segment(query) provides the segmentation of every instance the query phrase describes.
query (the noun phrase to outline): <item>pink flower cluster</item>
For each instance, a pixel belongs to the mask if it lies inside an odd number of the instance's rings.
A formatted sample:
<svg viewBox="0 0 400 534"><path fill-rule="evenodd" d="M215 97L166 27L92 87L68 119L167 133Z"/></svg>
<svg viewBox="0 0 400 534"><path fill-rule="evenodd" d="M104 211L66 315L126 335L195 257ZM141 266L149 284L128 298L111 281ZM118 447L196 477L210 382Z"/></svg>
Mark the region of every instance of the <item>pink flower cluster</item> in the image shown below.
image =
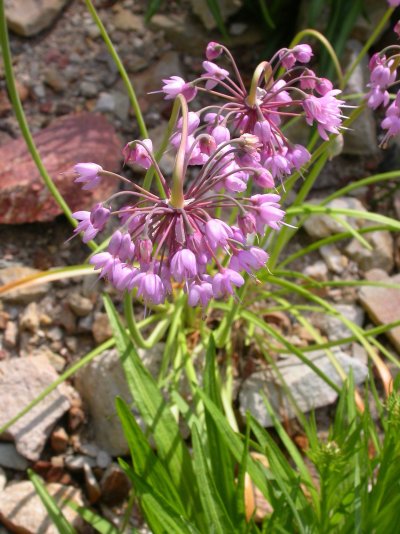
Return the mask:
<svg viewBox="0 0 400 534"><path fill-rule="evenodd" d="M291 49L280 49L269 62L264 61L256 68L250 89L247 90L234 60L228 49L218 43L210 42L206 50L207 60L203 62L204 73L198 78L188 83L179 77L179 84L176 77L164 80L163 91L168 99L181 94L190 100L194 99L198 91L206 92L222 102L213 106L209 106L193 115L192 132L194 136L202 116L200 128L205 129L210 135L221 137L227 134L228 129L234 135L250 134L257 137L258 145L251 155L252 163L269 172L273 178L281 179L299 169L310 159L310 155L304 146L291 143L283 132L281 127L285 119L304 114L308 125L315 124L322 139L327 140L330 133L337 134L342 122L341 108L345 102L336 98L340 91L333 89L332 84L328 79L317 77L313 71L305 66L313 56L312 48L306 44L300 44ZM232 73L212 61L224 55L231 67ZM198 160L194 158L193 163L197 164Z"/></svg>
<svg viewBox="0 0 400 534"><path fill-rule="evenodd" d="M295 170L299 170L311 157L303 145L292 144L282 131L283 120L301 113L308 124L316 124L322 138L327 139L329 133L338 133L341 123L341 101L329 81L318 77L303 65L311 59L313 50L306 44L279 51L270 62L264 62L256 68L251 86L248 92L230 52L220 44L210 43L207 48L207 59L204 63L204 73L196 80L188 82L177 76L164 80L163 91L166 99L178 98L181 104L181 115L170 141L177 152L172 181L163 175L155 158L151 139L129 142L123 150L125 162L138 164L147 170L152 167L162 188L162 193L158 195L123 177L118 177L130 184L130 190L123 192L132 200L122 208L112 211L112 197L89 212L81 211L73 214L78 223L75 233L83 232L83 240L87 242L103 229L111 216L119 217L120 227L113 235L106 251L95 254L90 261L103 278L107 278L119 291L135 291L149 306L162 304L177 284L182 284L190 306L206 306L211 299L230 296L245 283L244 273L254 276L267 263L268 255L264 248L255 244L268 228L278 231L283 223L284 213L275 186L275 179L281 180ZM93 163L75 165L76 181L84 184L85 188L95 187L103 176L112 174ZM223 101L196 112L188 111L187 102L195 98L200 90ZM234 76L211 60L225 54L233 70ZM250 179L264 192L251 194ZM188 184L188 166L194 167Z"/></svg>
<svg viewBox="0 0 400 534"><path fill-rule="evenodd" d="M398 53L387 58L384 51L375 54L371 58L369 63L370 75L370 82L368 86L370 89L367 95L367 104L374 110L382 106L385 110L385 117L381 123L382 128L387 131L381 144L385 146L390 138L400 133L400 98L398 94L391 104L389 90L396 84L397 72L397 62L399 57ZM398 46L392 46L385 49L386 52L392 49L398 50Z"/></svg>

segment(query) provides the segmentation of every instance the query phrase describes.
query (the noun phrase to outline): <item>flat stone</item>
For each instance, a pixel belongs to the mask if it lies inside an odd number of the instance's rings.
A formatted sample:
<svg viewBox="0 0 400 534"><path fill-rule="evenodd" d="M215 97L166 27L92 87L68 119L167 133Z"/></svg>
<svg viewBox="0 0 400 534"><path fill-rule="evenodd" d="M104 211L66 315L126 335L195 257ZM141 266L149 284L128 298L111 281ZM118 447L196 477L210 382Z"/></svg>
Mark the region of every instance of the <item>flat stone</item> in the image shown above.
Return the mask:
<svg viewBox="0 0 400 534"><path fill-rule="evenodd" d="M101 496L101 491L100 486L90 466L86 463L84 466L84 470L85 482L86 491L89 503L93 504L99 500Z"/></svg>
<svg viewBox="0 0 400 534"><path fill-rule="evenodd" d="M379 280L387 283L399 285L399 289L393 288L375 287L371 286L361 287L359 294L359 300L373 322L378 325L389 323L395 321L400 320L400 274L394 276L385 278L379 277ZM400 327L396 327L385 334L391 341L397 350L400 350ZM369 279L378 279L370 274ZM380 271L375 269L376 274Z"/></svg>
<svg viewBox="0 0 400 534"><path fill-rule="evenodd" d="M335 273L340 274L345 270L348 265L349 261L347 257L342 254L338 248L334 245L325 245L319 248L320 253L324 260L329 270Z"/></svg>
<svg viewBox="0 0 400 534"><path fill-rule="evenodd" d="M0 426L4 425L16 415L58 378L58 375L45 357L37 356L36 357L14 358L0 363L0 404L2 408L0 412ZM39 458L48 437L55 423L70 408L70 403L61 386L59 386L6 431L2 438L14 439L18 452L29 460L35 461Z"/></svg>
<svg viewBox="0 0 400 534"><path fill-rule="evenodd" d="M59 532L53 523L46 509L36 491L33 485L29 480L8 485L3 492L0 493L0 521L9 529L13 532L24 534L58 534ZM69 523L76 528L82 527L82 521L76 512L71 509L66 503L67 500L75 502L79 506L83 505L82 495L79 489L66 486L56 483L46 484L46 489L55 500Z"/></svg>
<svg viewBox="0 0 400 534"><path fill-rule="evenodd" d="M370 243L373 250L369 250L354 238L348 245L345 250L345 252L352 260L356 262L360 269L365 272L375 268L382 269L387 273L391 272L394 266L394 244L393 237L389 231L378 231L364 234L366 241Z"/></svg>
<svg viewBox="0 0 400 534"><path fill-rule="evenodd" d="M329 214L320 214L316 215L312 215L305 220L303 226L306 232L312 237L320 238L327 237L334 234L346 231L346 228L338 221L329 216ZM327 204L327 207L335 208L359 210L360 211L366 211L364 206L358 199L351 197L343 197L333 200ZM342 215L337 216L343 219L348 223L355 228L361 228L365 223L364 219L359 219Z"/></svg>
<svg viewBox="0 0 400 534"><path fill-rule="evenodd" d="M11 30L20 35L29 37L35 35L50 26L68 2L68 0L6 0L5 5L5 10L7 22Z"/></svg>
<svg viewBox="0 0 400 534"><path fill-rule="evenodd" d="M94 317L93 323L90 319L89 324L90 324L89 329L91 329L93 336L97 344L104 342L112 336L112 331L107 314L105 313L97 312ZM81 325L82 320L79 324Z"/></svg>
<svg viewBox="0 0 400 534"><path fill-rule="evenodd" d="M5 468L12 469L18 471L25 471L29 465L27 460L17 452L16 448L14 443L8 443L0 442L0 465Z"/></svg>
<svg viewBox="0 0 400 534"><path fill-rule="evenodd" d="M207 0L189 0L194 14L198 16L207 30L211 30L217 28L217 23L211 12ZM236 13L242 6L242 0L219 0L218 4L222 20L225 21L232 15Z"/></svg>
<svg viewBox="0 0 400 534"><path fill-rule="evenodd" d="M73 211L91 208L94 204L107 198L117 187L116 181L111 179L103 179L95 190L83 191L79 185L74 183L73 175L67 172L77 163L94 161L109 171L118 171L121 159L121 144L113 126L105 117L92 113L82 113L56 118L50 125L33 136L45 167L68 204ZM46 188L22 137L0 146L0 224L11 224L51 221L62 211Z"/></svg>
<svg viewBox="0 0 400 534"><path fill-rule="evenodd" d="M240 410L244 416L248 409L257 419L262 426L267 427L274 425L263 401L263 395L268 399L280 419L295 417L295 412L286 395L279 378L271 368L266 371L260 371L252 374L244 381L239 394ZM307 366L294 356L289 357L277 362L278 370L294 398L301 412L307 412L316 408L331 404L337 399L338 394ZM352 369L355 383L357 386L366 380L368 373L368 368L360 362L337 349L332 349L334 354L346 373ZM326 375L335 383L340 386L342 382L331 362L324 351L316 351L311 353L307 353L307 357Z"/></svg>
<svg viewBox="0 0 400 534"><path fill-rule="evenodd" d="M315 326L321 330L328 337L329 341L333 341L354 335L338 317L326 314L313 314L311 322ZM347 319L359 327L363 326L365 314L364 311L360 306L353 304L335 304L335 309Z"/></svg>
<svg viewBox="0 0 400 534"><path fill-rule="evenodd" d="M78 372L75 385L87 406L89 414L89 424L92 428L95 442L98 446L112 456L116 456L129 454L129 450L115 407L115 397L119 396L125 400L128 405L132 405L132 399L120 361L117 350L108 350L97 357ZM163 344L158 344L151 349L138 351L144 364L154 376L158 372L164 346ZM140 424L140 419L138 415L137 419Z"/></svg>
<svg viewBox="0 0 400 534"><path fill-rule="evenodd" d="M41 298L48 293L51 285L42 283L18 288L19 289L13 289L0 295L0 299L14 303L20 303L24 304ZM24 266L18 265L14 265L11 267L7 267L3 269L0 269L0 285L5 285L21 279L27 277L40 273L39 270Z"/></svg>
<svg viewBox="0 0 400 534"><path fill-rule="evenodd" d="M4 346L8 348L12 348L16 347L17 342L18 338L18 329L17 324L13 321L7 321L3 339L4 345Z"/></svg>

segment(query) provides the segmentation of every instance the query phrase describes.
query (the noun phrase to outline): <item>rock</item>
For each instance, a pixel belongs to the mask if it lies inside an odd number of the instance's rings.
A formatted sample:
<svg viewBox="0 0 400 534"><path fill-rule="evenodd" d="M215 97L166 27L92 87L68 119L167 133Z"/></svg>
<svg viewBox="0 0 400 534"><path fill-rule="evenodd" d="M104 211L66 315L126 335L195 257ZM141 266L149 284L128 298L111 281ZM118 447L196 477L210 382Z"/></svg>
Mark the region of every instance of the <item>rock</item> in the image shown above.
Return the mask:
<svg viewBox="0 0 400 534"><path fill-rule="evenodd" d="M4 425L16 415L57 379L58 375L45 357L34 357L16 358L0 362L0 404L2 408L0 412L0 426ZM18 452L26 458L34 461L38 459L45 445L47 439L55 423L69 408L70 404L60 385L58 387L7 430L3 437L14 439Z"/></svg>
<svg viewBox="0 0 400 534"><path fill-rule="evenodd" d="M279 377L271 368L266 371L261 371L254 373L244 381L239 394L240 410L244 416L247 409L253 414L262 426L267 427L274 425L264 404L262 394L267 397L280 419L295 417L295 412L286 395ZM300 410L304 412L333 403L337 398L337 393L332 389L305 364L301 362L293 355L277 363L277 368L286 386L290 391ZM369 368L336 348L331 350L347 374L352 368L355 384L360 385L367 377ZM324 351L315 351L306 356L325 374L339 386L343 383Z"/></svg>
<svg viewBox="0 0 400 534"><path fill-rule="evenodd" d="M100 450L96 458L96 462L97 466L98 467L102 469L106 469L111 463L112 460L110 455L105 451Z"/></svg>
<svg viewBox="0 0 400 534"><path fill-rule="evenodd" d="M106 199L117 187L115 180L103 179L98 187L90 191L84 191L74 181L73 175L67 172L78 162L94 161L108 170L113 171L119 170L121 155L121 146L120 141L113 127L104 117L90 113L82 113L56 118L51 125L34 135L34 139L43 161L45 167L59 189L72 211L90 208L97 202ZM0 148L0 159L2 163L0 171L0 224L14 224L49 221L62 212L45 186L22 138L5 143Z"/></svg>
<svg viewBox="0 0 400 534"><path fill-rule="evenodd" d="M127 9L118 9L117 13L113 16L113 23L116 29L126 32L134 32L136 33L143 32L145 28L145 25L143 17L136 15Z"/></svg>
<svg viewBox="0 0 400 534"><path fill-rule="evenodd" d="M0 469L0 494L4 489L6 485L7 481L7 477L5 472L1 467Z"/></svg>
<svg viewBox="0 0 400 534"><path fill-rule="evenodd" d="M90 504L94 504L100 499L101 495L101 491L100 486L90 466L86 463L84 466L85 483L86 491L89 503Z"/></svg>
<svg viewBox="0 0 400 534"><path fill-rule="evenodd" d="M102 500L107 504L111 506L121 503L128 495L131 487L131 484L126 474L119 465L112 463L104 473L100 483L102 494Z"/></svg>
<svg viewBox="0 0 400 534"><path fill-rule="evenodd" d="M120 395L129 405L133 401L116 350L109 350L101 354L79 371L76 377L76 388L86 403L89 411L90 421L94 434L96 444L112 456L125 455L130 452L124 435L120 421L116 414L115 405L115 397Z"/></svg>
<svg viewBox="0 0 400 534"><path fill-rule="evenodd" d="M93 98L97 96L98 94L99 88L97 83L89 80L83 80L80 84L80 94L85 97L88 98Z"/></svg>
<svg viewBox="0 0 400 534"><path fill-rule="evenodd" d="M159 61L155 62L144 71L139 73L135 76L135 88L138 96L143 96L152 91L159 90L163 78L168 78L173 75L184 77L184 75L180 61L179 54L174 51L168 51L160 57ZM155 15L152 19L152 21L159 15Z"/></svg>
<svg viewBox="0 0 400 534"><path fill-rule="evenodd" d="M35 35L50 26L68 2L68 0L7 0L5 6L6 19L10 29L16 33L23 36L28 37Z"/></svg>
<svg viewBox="0 0 400 534"><path fill-rule="evenodd" d="M107 314L99 312L94 315L94 320L91 326L93 336L96 342L96 343L100 344L108 339L112 336L112 330L108 318Z"/></svg>
<svg viewBox="0 0 400 534"><path fill-rule="evenodd" d="M87 464L90 467L96 467L96 461L92 458L88 456L84 455L72 455L65 457L65 467L72 471L82 471Z"/></svg>
<svg viewBox="0 0 400 534"><path fill-rule="evenodd" d="M77 317L82 317L87 316L93 309L93 304L91 300L83 296L78 293L72 293L68 295L67 301L71 309Z"/></svg>
<svg viewBox="0 0 400 534"><path fill-rule="evenodd" d="M0 520L5 526L13 532L24 534L58 534L58 530L54 525L46 509L36 491L33 485L30 481L23 481L8 485L4 491L0 494ZM76 512L71 509L66 503L67 500L75 502L77 505L82 506L83 502L80 490L56 483L46 485L46 489L55 500L69 523L76 528L82 527L82 521Z"/></svg>
<svg viewBox="0 0 400 534"><path fill-rule="evenodd" d="M6 328L4 333L4 337L3 339L5 347L9 348L13 348L16 347L17 342L18 338L18 329L17 324L13 321L8 321L6 325Z"/></svg>
<svg viewBox="0 0 400 534"><path fill-rule="evenodd" d="M327 265L329 270L338 274L342 273L348 265L348 259L346 256L342 255L338 248L334 245L323 245L319 250Z"/></svg>
<svg viewBox="0 0 400 534"><path fill-rule="evenodd" d="M52 431L50 442L52 450L58 454L64 453L67 449L69 441L69 438L67 433L63 427L59 427Z"/></svg>
<svg viewBox="0 0 400 534"><path fill-rule="evenodd" d="M362 245L359 241L354 238L345 249L345 253L354 261L356 262L361 270L365 272L375 268L382 269L388 273L391 272L394 266L394 244L392 234L388 231L377 231L365 234L364 235L365 239L371 244L373 250L369 250Z"/></svg>
<svg viewBox="0 0 400 534"><path fill-rule="evenodd" d="M202 26L185 15L181 14L167 14L156 13L151 19L148 26L151 30L156 31L162 30L165 34L166 41L171 43L177 51L196 54L198 55L203 54L207 41L208 43L207 33ZM166 65L166 67L169 71L167 77L174 75L180 75ZM156 84L157 79L152 83Z"/></svg>
<svg viewBox="0 0 400 534"><path fill-rule="evenodd" d="M361 288L359 294L359 300L373 322L378 325L384 324L395 321L400 320L400 274L391 277L387 277L382 279L381 275L375 276L370 274L368 279L373 279L385 282L389 284L395 284L399 285L399 289L395 288L391 288L367 286ZM397 327L385 333L397 350L400 350L400 327ZM376 269L375 272L379 273L381 271Z"/></svg>
<svg viewBox="0 0 400 534"><path fill-rule="evenodd" d="M359 156L367 156L371 158L379 152L376 128L376 124L373 111L366 106L360 116L351 124L351 128L347 131L344 140L343 154L347 154ZM370 80L370 71L368 67L368 59L365 55L355 69L346 86L346 93L351 94L364 94L366 87ZM361 43L353 39L347 42L346 49L347 47L344 65L344 72L350 66L359 54L363 47ZM362 102L362 97L357 100L352 101L352 105L360 105Z"/></svg>
<svg viewBox="0 0 400 534"><path fill-rule="evenodd" d="M205 0L189 0L192 7L193 13L198 16L207 30L211 30L217 28L217 24L215 18L210 10L208 2ZM225 22L229 17L237 12L242 6L242 0L220 0L218 3L219 8L222 19Z"/></svg>
<svg viewBox="0 0 400 534"><path fill-rule="evenodd" d="M48 293L50 287L49 284L38 284L36 285L28 285L11 290L1 294L0 298L6 301L17 303L27 303L32 301L36 301ZM3 285L10 284L26 277L32 277L41 272L39 270L19 265L16 265L0 269L0 284Z"/></svg>
<svg viewBox="0 0 400 534"><path fill-rule="evenodd" d="M40 323L40 318L38 306L35 302L31 302L24 310L20 317L19 322L21 330L27 330L31 332L36 332L39 327Z"/></svg>
<svg viewBox="0 0 400 534"><path fill-rule="evenodd" d="M105 92L101 92L98 99L96 103L95 111L104 112L109 112L113 114L121 120L126 120L128 116L130 104L129 99L127 95L118 91L114 91L109 93Z"/></svg>
<svg viewBox="0 0 400 534"><path fill-rule="evenodd" d="M0 465L8 469L11 469L19 471L25 471L28 466L28 461L22 456L18 453L14 444L12 443L6 443L0 442Z"/></svg>
<svg viewBox="0 0 400 534"><path fill-rule="evenodd" d="M66 88L66 83L65 79L62 75L59 70L53 68L47 69L44 75L44 81L54 92L58 93L62 93Z"/></svg>
<svg viewBox="0 0 400 534"><path fill-rule="evenodd" d="M328 337L329 341L333 341L354 335L338 317L326 314L313 314L311 322L315 326ZM335 309L347 319L359 327L363 326L365 313L361 307L354 304L335 304Z"/></svg>
<svg viewBox="0 0 400 534"><path fill-rule="evenodd" d="M98 446L112 456L124 455L130 453L119 419L116 414L115 405L115 397L120 395L129 405L133 402L120 361L119 356L116 350L107 350L79 371L76 378L76 388L86 403L89 411L90 423L95 437L94 441ZM160 343L148 350L140 350L139 354L144 364L153 375L157 374L160 366L164 345Z"/></svg>
<svg viewBox="0 0 400 534"><path fill-rule="evenodd" d="M326 263L323 261L318 261L313 264L307 266L304 270L304 275L313 279L320 282L328 280L328 269Z"/></svg>
<svg viewBox="0 0 400 534"><path fill-rule="evenodd" d="M334 234L346 231L343 225L338 221L334 219L327 214L319 214L317 215L313 215L307 218L304 223L303 226L307 233L312 237L320 238L327 237ZM341 197L328 203L327 206L332 208L349 209L364 211L366 211L364 206L358 199L350 197ZM365 223L364 219L359 219L342 215L338 215L355 228L361 228Z"/></svg>

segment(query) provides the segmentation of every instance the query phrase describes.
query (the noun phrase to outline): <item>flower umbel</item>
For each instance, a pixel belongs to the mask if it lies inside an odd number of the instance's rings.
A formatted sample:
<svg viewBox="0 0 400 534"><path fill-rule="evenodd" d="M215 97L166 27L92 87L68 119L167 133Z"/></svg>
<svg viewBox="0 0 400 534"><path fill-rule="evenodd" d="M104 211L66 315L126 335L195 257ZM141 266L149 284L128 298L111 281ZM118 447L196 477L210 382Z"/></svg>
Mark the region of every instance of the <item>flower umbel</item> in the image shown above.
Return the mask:
<svg viewBox="0 0 400 534"><path fill-rule="evenodd" d="M176 75L164 80L163 90L166 99L178 99L182 114L170 141L177 154L171 179L163 175L156 161L150 139L128 142L123 151L125 162L135 163L146 169L152 167L161 185L163 195L157 195L122 177L130 186L130 190L119 193L107 200L107 206L112 205L115 197L126 193L129 203L115 211L98 204L91 212L77 212L74 216L80 222L75 232L83 232L84 242L94 238L111 216L120 218L120 228L113 234L107 250L94 255L90 261L103 278L108 279L119 291L135 290L147 305L159 305L172 293L174 284L182 284L190 306L206 306L211 299L229 297L244 284L244 273L253 276L267 264L268 253L254 243L254 233L264 235L266 228L280 230L285 213L280 204L281 198L275 189L275 178L281 180L295 170L299 170L311 157L305 147L290 142L280 127L289 116L304 115L308 124L316 123L321 137L326 140L330 133L337 134L340 130L342 101L335 98L341 91L333 90L329 80L319 78L303 65L311 59L312 49L304 44L280 51L268 62L263 62L256 69L248 92L231 55L223 45L211 42L207 48L207 60L203 64L205 71L199 78L189 83ZM78 164L75 168L79 181L92 188L103 175L118 176L92 164ZM192 100L201 89L224 103L193 112L188 110L187 102ZM229 59L231 69L224 69L212 61L224 55ZM247 193L250 179L266 192L261 194ZM227 224L226 217L234 213ZM230 262L223 261L226 254Z"/></svg>

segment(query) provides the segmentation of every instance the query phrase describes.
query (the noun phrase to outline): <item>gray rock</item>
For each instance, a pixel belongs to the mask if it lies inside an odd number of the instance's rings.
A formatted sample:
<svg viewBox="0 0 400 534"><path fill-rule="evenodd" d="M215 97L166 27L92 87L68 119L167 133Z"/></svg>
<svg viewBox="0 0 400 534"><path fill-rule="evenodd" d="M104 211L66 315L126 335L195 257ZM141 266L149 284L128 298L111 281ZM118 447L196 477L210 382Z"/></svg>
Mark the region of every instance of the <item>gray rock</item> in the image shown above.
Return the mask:
<svg viewBox="0 0 400 534"><path fill-rule="evenodd" d="M36 285L28 285L11 290L1 294L0 298L13 303L27 303L32 301L36 301L47 294L50 288L49 284L40 284ZM26 277L33 276L41 272L39 270L19 265L13 265L15 266L5 268L0 270L0 285L10 284Z"/></svg>
<svg viewBox="0 0 400 534"><path fill-rule="evenodd" d="M348 258L342 254L338 248L334 245L325 245L320 247L319 251L323 258L329 270L335 273L340 274L345 270L348 265Z"/></svg>
<svg viewBox="0 0 400 534"><path fill-rule="evenodd" d="M388 231L377 231L365 234L364 235L365 239L371 244L373 250L369 250L362 245L359 241L354 238L345 249L345 253L354 261L356 262L361 270L365 272L376 268L381 269L388 273L392 271L394 264L394 244L392 234Z"/></svg>
<svg viewBox="0 0 400 534"><path fill-rule="evenodd" d="M6 0L5 9L7 22L11 30L20 35L25 36L33 36L50 26L69 0Z"/></svg>
<svg viewBox="0 0 400 534"><path fill-rule="evenodd" d="M312 324L321 330L328 337L329 341L334 341L343 338L351 336L352 332L343 323L338 317L326 314L314 314L312 318ZM359 306L352 304L336 304L335 309L347 319L359 327L363 326L365 314L363 309Z"/></svg>
<svg viewBox="0 0 400 534"><path fill-rule="evenodd" d="M7 477L5 472L1 467L0 470L0 494L4 489L7 483Z"/></svg>
<svg viewBox="0 0 400 534"><path fill-rule="evenodd" d="M58 375L45 357L38 356L34 357L16 358L0 362L0 404L2 408L0 412L0 426L4 425L16 415L58 378ZM14 439L18 452L25 457L33 461L38 459L45 445L46 440L56 422L70 408L70 403L61 386L59 386L7 430L3 437Z"/></svg>
<svg viewBox="0 0 400 534"><path fill-rule="evenodd" d="M115 397L120 395L129 405L133 402L120 361L117 350L108 350L99 356L79 371L76 381L76 387L87 406L96 444L102 449L112 456L124 455L130 453L127 445L121 424L115 410ZM146 366L153 375L157 373L162 355L163 345L158 343L153 349L139 352Z"/></svg>
<svg viewBox="0 0 400 534"><path fill-rule="evenodd" d="M72 455L65 457L65 467L70 470L75 472L78 471L82 471L87 464L90 468L96 466L96 460L86 455Z"/></svg>
<svg viewBox="0 0 400 534"><path fill-rule="evenodd" d="M22 456L18 453L14 444L12 443L6 443L0 442L0 465L6 468L15 470L20 471L25 471L28 466L28 461Z"/></svg>
<svg viewBox="0 0 400 534"><path fill-rule="evenodd" d="M112 459L110 455L105 451L99 451L98 456L97 454L96 461L97 467L101 468L102 469L106 469L111 463Z"/></svg>
<svg viewBox="0 0 400 534"><path fill-rule="evenodd" d="M92 98L96 96L99 92L99 85L94 82L86 80L84 80L80 83L80 87L79 87L81 95L88 98Z"/></svg>
<svg viewBox="0 0 400 534"><path fill-rule="evenodd" d="M373 111L366 106L360 116L354 121L344 137L344 142L343 153L353 155L370 157L379 152L376 129L376 124ZM366 86L369 83L370 73L368 66L368 60L365 55L362 60L355 69L346 86L346 93L353 94L364 94ZM344 71L351 65L362 49L362 44L353 39L348 41L344 66ZM362 98L352 102L352 105L358 105L362 103Z"/></svg>
<svg viewBox="0 0 400 534"><path fill-rule="evenodd" d="M36 491L33 485L30 481L23 481L8 485L0 494L0 521L9 529L13 532L27 534L59 534L58 530L54 525L46 509ZM82 495L79 489L55 483L46 485L46 489L55 500L69 523L74 527L78 529L82 527L82 522L77 513L68 506L65 501L73 501L79 506L83 505Z"/></svg>
<svg viewBox="0 0 400 534"><path fill-rule="evenodd" d="M189 0L192 7L193 13L198 16L207 30L211 30L216 28L217 24L211 12L206 0ZM218 4L220 11L221 16L223 21L226 21L229 17L237 12L241 8L242 4L242 0L219 0Z"/></svg>
<svg viewBox="0 0 400 534"><path fill-rule="evenodd" d="M319 214L317 215L312 215L306 219L303 226L307 233L312 237L320 238L327 237L334 234L346 231L346 229L337 221L327 214ZM341 197L328 203L327 206L332 208L349 209L362 211L366 211L364 206L358 199L350 197ZM355 228L362 228L365 224L364 219L360 219L346 216L347 215L339 215L339 217L343 219L348 223Z"/></svg>
<svg viewBox="0 0 400 534"><path fill-rule="evenodd" d="M118 91L113 91L109 93L101 92L96 104L95 111L106 112L110 112L118 118L122 120L127 119L129 111L130 104L128 96Z"/></svg>
<svg viewBox="0 0 400 534"><path fill-rule="evenodd" d="M239 394L240 410L243 416L248 409L264 427L272 426L272 421L264 403L262 394L268 399L281 421L285 417L291 418L295 416L295 412L286 395L279 378L273 369L256 372L244 381ZM302 412L307 412L313 409L333 403L337 398L337 393L331 388L305 364L301 362L295 356L291 356L277 363L278 370ZM367 377L369 368L338 349L333 349L334 354L346 373L352 369L355 382L359 386ZM307 355L310 360L337 385L341 385L341 380L334 367L324 351L315 351Z"/></svg>

